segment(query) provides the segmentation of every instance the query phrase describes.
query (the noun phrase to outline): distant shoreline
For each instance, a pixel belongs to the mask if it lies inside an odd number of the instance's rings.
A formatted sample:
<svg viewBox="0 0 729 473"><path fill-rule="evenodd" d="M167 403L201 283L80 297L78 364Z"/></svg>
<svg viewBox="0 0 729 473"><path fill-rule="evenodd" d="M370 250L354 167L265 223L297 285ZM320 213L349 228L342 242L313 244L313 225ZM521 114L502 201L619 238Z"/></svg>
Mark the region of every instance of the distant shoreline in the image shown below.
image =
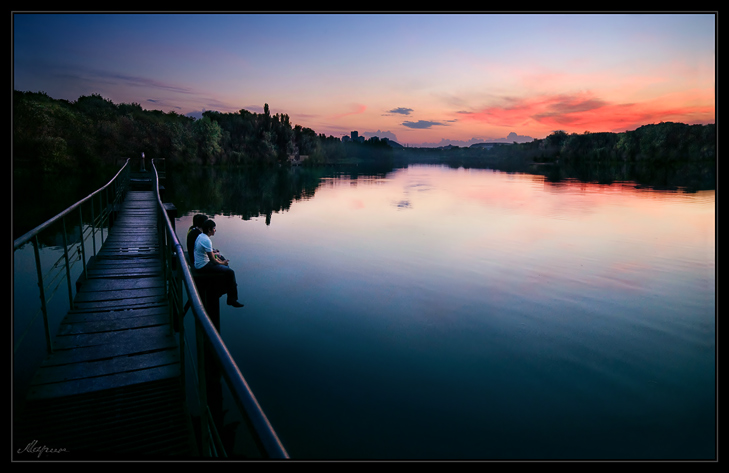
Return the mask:
<svg viewBox="0 0 729 473"><path fill-rule="evenodd" d="M398 159L442 159L467 165L503 164L522 165L535 162L649 162L716 161L716 124L697 125L669 122L642 126L632 131L571 134L559 130L544 138L525 142L502 143L497 140L487 143L474 143L466 147L447 145L433 148L411 147L375 137L365 139L352 132L352 138L342 139L317 133L311 129L292 124L287 114L271 114L266 103L263 114L244 110L234 113L206 112L198 120L171 112L147 111L137 104L116 104L98 95L81 97L75 102L53 99L45 94L13 91L13 166L43 173L76 173L81 169L94 172L144 154L149 159L164 159L168 167L207 166L213 165L263 167L289 165L317 166L358 161L386 164Z"/></svg>

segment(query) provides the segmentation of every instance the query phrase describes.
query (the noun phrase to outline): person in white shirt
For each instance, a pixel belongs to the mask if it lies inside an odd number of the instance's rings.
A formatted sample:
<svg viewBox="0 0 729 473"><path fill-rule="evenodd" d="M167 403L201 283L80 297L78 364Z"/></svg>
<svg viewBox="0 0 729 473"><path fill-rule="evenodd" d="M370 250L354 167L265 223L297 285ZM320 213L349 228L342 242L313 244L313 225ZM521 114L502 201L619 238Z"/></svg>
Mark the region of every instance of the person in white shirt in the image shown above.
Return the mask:
<svg viewBox="0 0 729 473"><path fill-rule="evenodd" d="M194 265L197 271L201 273L219 273L223 278L224 283L227 296L227 304L236 307L243 307L243 303L238 302L237 284L234 270L229 267L229 261L226 259L220 259L213 251L211 238L216 232L216 226L213 220L208 219L203 223L202 232L195 241L194 248Z"/></svg>

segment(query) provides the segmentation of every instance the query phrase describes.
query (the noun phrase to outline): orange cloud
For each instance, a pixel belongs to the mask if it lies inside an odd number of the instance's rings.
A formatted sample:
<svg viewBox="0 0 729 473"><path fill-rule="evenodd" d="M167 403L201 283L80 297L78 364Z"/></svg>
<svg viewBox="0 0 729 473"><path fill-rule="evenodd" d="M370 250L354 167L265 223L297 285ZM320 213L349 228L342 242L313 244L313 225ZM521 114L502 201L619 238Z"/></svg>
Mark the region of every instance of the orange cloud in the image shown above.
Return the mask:
<svg viewBox="0 0 729 473"><path fill-rule="evenodd" d="M663 121L677 121L687 123L713 123L715 116L715 107L708 91L687 91L687 92L636 103L612 103L587 93L546 95L524 98L511 98L503 99L504 104L488 107L475 112L459 112L464 120L471 120L494 125L514 127L538 126L551 129L561 129L568 132L581 132L587 130L595 132L602 131L618 132L636 128L643 125Z"/></svg>

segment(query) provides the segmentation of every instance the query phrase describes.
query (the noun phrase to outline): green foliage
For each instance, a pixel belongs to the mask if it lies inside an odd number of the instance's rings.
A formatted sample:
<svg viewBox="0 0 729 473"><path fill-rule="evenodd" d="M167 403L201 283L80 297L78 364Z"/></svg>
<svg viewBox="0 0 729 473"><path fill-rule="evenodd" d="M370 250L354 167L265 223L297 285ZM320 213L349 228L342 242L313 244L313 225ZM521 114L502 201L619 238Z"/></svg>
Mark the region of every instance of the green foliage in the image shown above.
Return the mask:
<svg viewBox="0 0 729 473"><path fill-rule="evenodd" d="M24 169L57 172L92 168L120 162L124 158L144 154L150 158L164 158L169 166L208 165L245 165L268 166L288 162L288 157L297 153L317 156L321 162L327 161L325 150L314 131L300 126L293 127L287 114L271 114L267 103L264 107L264 113L258 114L243 110L236 113L205 112L199 121L173 112L146 111L138 104L115 104L97 94L81 97L75 102L53 99L43 93L13 91L13 157L15 166Z"/></svg>
<svg viewBox="0 0 729 473"><path fill-rule="evenodd" d="M613 133L593 133L577 134L573 133L566 137L562 143L560 150L560 155L564 160L583 159L587 159L606 160L615 158L617 154L615 147L618 139L617 135Z"/></svg>
<svg viewBox="0 0 729 473"><path fill-rule="evenodd" d="M542 146L544 150L548 153L559 153L563 145L568 138L567 133L561 130L558 130L547 136L542 142Z"/></svg>
<svg viewBox="0 0 729 473"><path fill-rule="evenodd" d="M601 133L567 134L561 131L556 132L541 140L540 148L544 151L539 160L546 161L560 160L565 161L603 161L646 162L663 163L685 161L710 161L716 159L716 133L714 124L704 125L691 125L669 122L642 126L635 130L621 133Z"/></svg>
<svg viewBox="0 0 729 473"><path fill-rule="evenodd" d="M16 101L16 106L13 110L13 135L14 153L19 163L31 162L33 155L37 160L39 167L44 171L53 171L79 164L69 147L69 143L74 143L78 141L81 125L67 102L52 100L45 93L20 95Z"/></svg>
<svg viewBox="0 0 729 473"><path fill-rule="evenodd" d="M198 156L203 165L216 164L217 159L220 154L222 149L220 145L222 134L222 129L218 123L211 120L208 116L204 116L193 124L193 135L197 138L198 150Z"/></svg>
<svg viewBox="0 0 729 473"><path fill-rule="evenodd" d="M656 125L643 126L632 132L633 136L631 151L634 159L640 161L670 161L693 160L707 160L715 159L716 149L716 138L715 125L688 125L680 123L662 122Z"/></svg>

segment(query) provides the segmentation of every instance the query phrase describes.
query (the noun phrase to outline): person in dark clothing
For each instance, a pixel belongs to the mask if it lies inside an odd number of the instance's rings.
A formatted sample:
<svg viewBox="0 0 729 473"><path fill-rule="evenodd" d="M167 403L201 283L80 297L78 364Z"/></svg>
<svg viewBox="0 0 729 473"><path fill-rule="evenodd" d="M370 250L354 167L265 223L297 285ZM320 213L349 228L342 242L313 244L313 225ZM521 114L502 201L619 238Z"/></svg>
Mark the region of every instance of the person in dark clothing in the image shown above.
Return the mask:
<svg viewBox="0 0 729 473"><path fill-rule="evenodd" d="M187 238L187 246L189 261L191 266L194 267L194 245L197 238L202 232L202 226L205 221L209 219L205 214L196 214L193 218L192 226L188 229Z"/></svg>

